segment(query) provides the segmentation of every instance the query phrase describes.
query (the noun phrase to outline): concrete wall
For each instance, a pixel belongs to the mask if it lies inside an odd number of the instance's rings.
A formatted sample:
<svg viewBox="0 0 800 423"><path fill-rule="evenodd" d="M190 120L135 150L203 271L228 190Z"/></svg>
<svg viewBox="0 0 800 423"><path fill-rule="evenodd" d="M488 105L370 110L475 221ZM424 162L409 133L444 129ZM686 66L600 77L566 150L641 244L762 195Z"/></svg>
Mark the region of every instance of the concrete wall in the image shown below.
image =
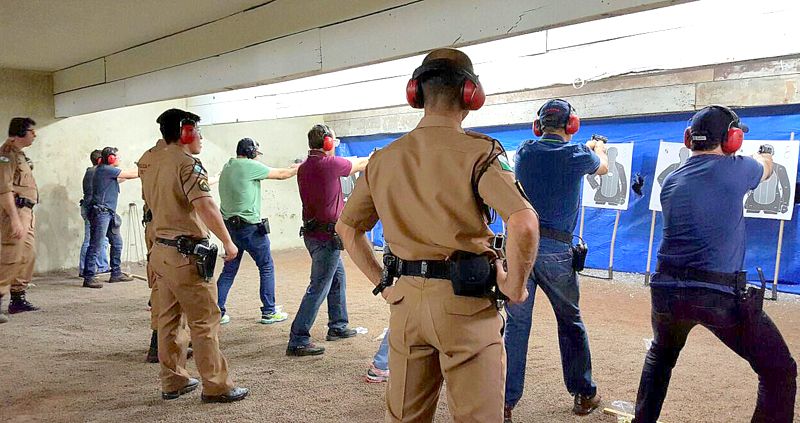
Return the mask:
<svg viewBox="0 0 800 423"><path fill-rule="evenodd" d="M161 137L154 119L169 107L186 108L186 100L168 101L101 112L58 120L52 119L52 95L39 97L31 96L18 98L17 103L0 102L2 114L11 116L22 110L44 124L38 125L36 142L26 152L35 164L34 172L40 191L41 204L36 208L37 228L37 252L36 272L42 272L76 268L84 229L78 206L82 193L81 183L85 169L89 166L88 155L93 149L111 145L119 148L120 168L135 168L135 161ZM276 121L264 121L203 127L204 149L200 157L211 175L217 174L228 159L235 154L235 146L238 139L246 136L259 140L266 155L261 159L270 166L288 166L293 159L305 155L307 143L306 132L320 118L309 117ZM285 181L264 181L263 211L272 223L272 241L275 249L302 245L296 233L300 225L300 205L296 183L294 179ZM124 239L123 259L138 260L142 258L131 245L135 232L143 230L138 221L130 225L129 203L133 203L141 219L141 185L138 179L121 184L118 212L123 218L122 234ZM12 85L6 77L0 85L0 93L29 86L30 77L16 79ZM211 190L218 201L217 189Z"/></svg>
<svg viewBox="0 0 800 423"><path fill-rule="evenodd" d="M487 103L480 111L471 113L464 122L464 126L469 127L530 123L539 107L549 98L564 98L574 105L582 118L601 118L692 111L710 104L723 104L739 107L749 107L800 103L800 54L781 58L757 60L671 71L651 72L591 81L582 86L564 85L487 96ZM325 114L325 121L335 128L338 136L352 136L385 133L407 132L414 128L423 113L407 106L401 106L343 113Z"/></svg>
<svg viewBox="0 0 800 423"><path fill-rule="evenodd" d="M54 121L53 82L52 75L47 73L0 68L0 127L4 141L10 118L17 116L26 116L31 117L40 124L47 124Z"/></svg>

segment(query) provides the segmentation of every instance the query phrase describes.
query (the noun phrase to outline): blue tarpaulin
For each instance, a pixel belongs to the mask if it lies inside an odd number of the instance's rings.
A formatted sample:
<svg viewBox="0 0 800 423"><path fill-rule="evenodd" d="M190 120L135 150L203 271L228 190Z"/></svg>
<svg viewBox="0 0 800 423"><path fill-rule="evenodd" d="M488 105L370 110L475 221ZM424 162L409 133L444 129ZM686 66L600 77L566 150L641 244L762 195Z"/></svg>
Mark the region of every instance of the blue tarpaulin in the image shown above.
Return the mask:
<svg viewBox="0 0 800 423"><path fill-rule="evenodd" d="M641 173L646 179L642 198L631 193L629 208L621 214L615 247L613 268L619 271L645 273L646 268L648 245L652 212L648 208L660 141L682 142L683 132L692 113L678 113L651 116L609 119L585 120L574 140L582 143L595 133L607 136L610 143L634 142L632 174ZM800 137L800 105L752 108L737 110L743 122L749 125L750 131L745 138L761 140L789 140L793 131ZM757 280L756 267L762 267L767 278L771 280L774 273L779 227L779 220L747 218L746 222L747 232L747 245L745 267L751 280ZM616 214L615 210L587 208L585 215L584 238L591 248L586 267L604 269L608 267L612 230ZM800 252L798 248L798 208L795 207L792 220L785 223L782 253L779 277L781 291L800 293ZM345 156L367 156L375 147L382 147L404 134L381 134L342 138L339 154ZM472 128L498 139L508 151L513 151L523 142L533 137L528 124ZM655 268L655 253L660 243L663 220L661 213L657 213L651 269ZM374 243L382 245L382 233L379 225L374 232ZM709 203L708 218L714 219L714 205ZM500 229L499 222L492 226L495 231Z"/></svg>

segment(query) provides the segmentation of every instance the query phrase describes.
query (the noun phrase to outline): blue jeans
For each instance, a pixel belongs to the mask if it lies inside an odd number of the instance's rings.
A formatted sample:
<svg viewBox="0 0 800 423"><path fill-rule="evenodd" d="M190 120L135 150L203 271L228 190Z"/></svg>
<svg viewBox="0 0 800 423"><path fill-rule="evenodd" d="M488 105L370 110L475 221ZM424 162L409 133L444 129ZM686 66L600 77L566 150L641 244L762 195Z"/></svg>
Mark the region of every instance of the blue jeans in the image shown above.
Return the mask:
<svg viewBox="0 0 800 423"><path fill-rule="evenodd" d="M310 341L310 330L313 325L322 302L327 298L329 320L328 324L329 330L334 331L344 330L348 324L348 318L345 293L346 287L345 273L342 261L334 240L321 240L305 237L304 241L312 260L310 282L291 327L288 347L296 347L308 345Z"/></svg>
<svg viewBox="0 0 800 423"><path fill-rule="evenodd" d="M85 226L85 234L82 246L80 251L79 276L83 276L83 273L86 253L90 242L91 232L91 226L85 206L80 207L82 219L83 218ZM98 272L104 272L109 270L108 255L108 250L109 244L106 238L103 238L101 246L97 253L96 267Z"/></svg>
<svg viewBox="0 0 800 423"><path fill-rule="evenodd" d="M111 247L110 251L111 265L111 277L121 276L121 257L123 242L122 238L120 234L120 230L115 221L116 214L111 210L94 208L89 210L89 217L91 229L89 245L87 249L85 261L85 267L83 276L85 281L91 280L97 272L97 257L103 245L103 240L107 238Z"/></svg>
<svg viewBox="0 0 800 423"><path fill-rule="evenodd" d="M793 420L796 395L797 366L780 332L768 316L762 311L747 313L740 311L737 300L733 295L702 288L653 288L651 289L652 309L651 318L654 335L654 340L646 356L638 391L634 421L638 423L656 423L666 396L672 370L692 328L697 325L705 327L732 350L748 362L759 378L756 406L751 422L762 422L787 423ZM720 385L713 381L712 374L695 376L709 378L709 384Z"/></svg>
<svg viewBox="0 0 800 423"><path fill-rule="evenodd" d="M385 372L389 368L388 364L389 346L389 332L387 331L373 359L373 365L380 370L384 370Z"/></svg>
<svg viewBox="0 0 800 423"><path fill-rule="evenodd" d="M554 310L557 321L563 376L567 390L571 395L580 394L592 396L596 393L596 386L592 379L590 352L587 333L580 314L579 305L579 288L577 276L572 267L572 254L567 244L547 238L542 238L537 259L528 281L529 296L524 303L506 305L508 320L504 338L507 355L507 369L505 395L505 403L513 408L523 394L529 335L531 330L534 301L537 286L541 288L549 300Z"/></svg>
<svg viewBox="0 0 800 423"><path fill-rule="evenodd" d="M218 304L223 316L226 311L225 305L228 294L238 271L244 252L248 252L255 262L259 270L260 282L260 296L262 305L261 310L262 314L271 314L275 312L275 280L273 260L271 254L269 237L259 231L259 225L252 225L236 228L226 222L226 226L238 250L238 254L235 259L224 263L223 269L217 283L218 295Z"/></svg>

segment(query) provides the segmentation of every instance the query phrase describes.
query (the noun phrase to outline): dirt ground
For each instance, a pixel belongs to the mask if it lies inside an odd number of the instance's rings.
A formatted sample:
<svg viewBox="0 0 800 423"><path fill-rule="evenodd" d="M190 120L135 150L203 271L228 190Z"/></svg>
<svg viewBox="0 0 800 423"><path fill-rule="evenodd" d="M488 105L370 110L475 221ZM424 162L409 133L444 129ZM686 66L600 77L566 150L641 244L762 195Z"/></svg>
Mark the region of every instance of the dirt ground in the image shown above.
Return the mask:
<svg viewBox="0 0 800 423"><path fill-rule="evenodd" d="M99 290L80 288L80 279L67 275L53 275L34 279L36 286L29 291L29 298L44 310L12 316L12 322L0 326L0 422L48 421L151 422L219 421L318 422L382 422L385 385L362 383L362 377L379 343L376 338L388 324L388 306L371 295L371 286L347 257L348 303L351 327L368 327L368 334L337 342L324 342L326 311L325 304L311 334L328 348L324 356L292 359L284 356L290 324L308 282L310 261L304 249L275 252L278 301L290 315L290 321L268 326L258 325L259 309L256 266L247 257L229 298L228 309L233 321L221 330L221 348L228 358L235 383L252 389L249 399L226 405L201 404L199 390L176 401L161 401L157 365L143 363L150 336L146 304L149 293L146 283L139 281L105 286ZM641 276L620 275L613 281L583 277L581 303L592 349L594 375L606 407L616 400L634 401L644 356L646 339L651 338L649 291L641 286ZM662 416L663 422L748 422L755 402L757 379L748 364L723 346L705 328L694 329L675 370ZM562 381L555 322L550 305L540 291L536 301L534 326L528 358L526 391L515 412L515 422L614 422L613 418L598 412L582 419L571 414L572 398L567 394ZM781 330L796 359L800 353L800 301L786 294L779 303L767 302L766 310ZM443 392L436 421L450 421ZM189 370L197 375L193 362Z"/></svg>

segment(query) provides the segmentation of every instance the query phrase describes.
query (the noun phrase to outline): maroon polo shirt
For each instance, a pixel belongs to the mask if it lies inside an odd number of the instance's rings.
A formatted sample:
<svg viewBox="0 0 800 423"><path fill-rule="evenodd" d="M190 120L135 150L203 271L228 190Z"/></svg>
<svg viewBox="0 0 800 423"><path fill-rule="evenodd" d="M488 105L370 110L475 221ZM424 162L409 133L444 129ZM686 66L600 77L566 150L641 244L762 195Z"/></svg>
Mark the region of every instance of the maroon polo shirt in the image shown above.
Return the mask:
<svg viewBox="0 0 800 423"><path fill-rule="evenodd" d="M340 178L348 176L352 169L352 163L346 159L334 156L327 156L324 152L317 150L310 150L308 157L298 168L297 179L300 197L303 205L303 221L314 219L321 223L334 223L338 220L344 205L342 188ZM330 239L330 235L323 233L313 233L306 236L317 239Z"/></svg>

